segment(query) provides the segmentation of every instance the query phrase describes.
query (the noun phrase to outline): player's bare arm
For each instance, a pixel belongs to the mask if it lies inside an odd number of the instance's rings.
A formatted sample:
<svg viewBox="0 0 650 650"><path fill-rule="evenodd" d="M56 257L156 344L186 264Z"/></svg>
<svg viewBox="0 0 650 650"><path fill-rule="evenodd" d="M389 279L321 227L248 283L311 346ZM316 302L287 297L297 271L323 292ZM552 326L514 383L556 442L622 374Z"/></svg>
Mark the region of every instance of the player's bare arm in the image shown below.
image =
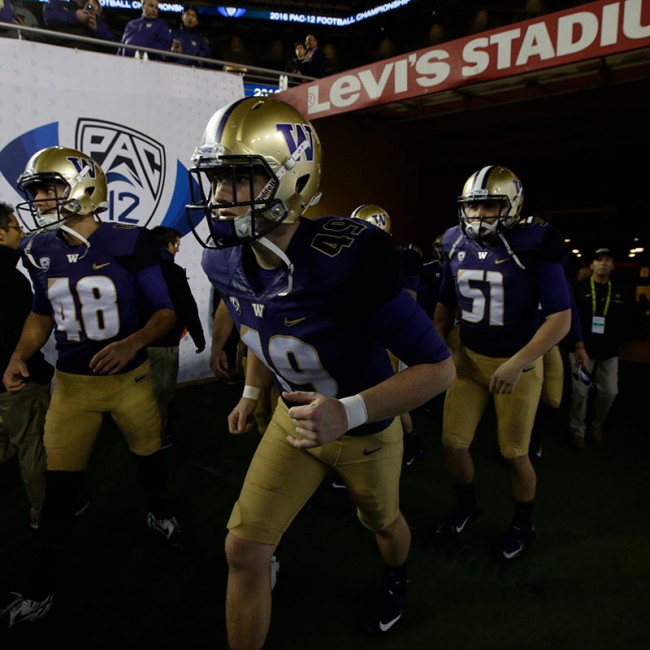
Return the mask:
<svg viewBox="0 0 650 650"><path fill-rule="evenodd" d="M225 379L229 379L232 375L228 362L224 347L234 327L234 322L225 304L222 299L215 311L213 322L211 352L210 360L209 364L212 371L218 378Z"/></svg>
<svg viewBox="0 0 650 650"><path fill-rule="evenodd" d="M233 434L239 434L248 432L252 429L254 412L261 388L267 383L271 377L272 373L249 348L247 353L246 374L245 385L243 394L239 402L228 417L228 422L229 432Z"/></svg>
<svg viewBox="0 0 650 650"><path fill-rule="evenodd" d="M436 330L440 336L445 341L447 341L448 336L452 328L454 320L454 309L438 301L435 308L433 323Z"/></svg>
<svg viewBox="0 0 650 650"><path fill-rule="evenodd" d="M369 389L361 392L358 397L362 399L367 416L365 422L374 422L397 416L404 412L414 409L447 389L455 379L455 365L449 356L443 361L433 364L420 364L411 366ZM294 391L282 393L286 400L302 405L289 408L289 414L296 425L297 437L289 436L288 440L294 447L307 448L324 445L344 435L351 427L346 409L340 400L311 392Z"/></svg>
<svg viewBox="0 0 650 650"><path fill-rule="evenodd" d="M110 344L94 355L89 364L94 373L102 375L119 373L126 364L134 358L138 351L158 340L172 328L176 319L174 310L162 309L155 312L143 327L124 339Z"/></svg>
<svg viewBox="0 0 650 650"><path fill-rule="evenodd" d="M495 371L490 380L490 392L498 394L510 394L521 376L522 370L532 363L565 337L571 327L571 310L568 309L549 315L529 342Z"/></svg>

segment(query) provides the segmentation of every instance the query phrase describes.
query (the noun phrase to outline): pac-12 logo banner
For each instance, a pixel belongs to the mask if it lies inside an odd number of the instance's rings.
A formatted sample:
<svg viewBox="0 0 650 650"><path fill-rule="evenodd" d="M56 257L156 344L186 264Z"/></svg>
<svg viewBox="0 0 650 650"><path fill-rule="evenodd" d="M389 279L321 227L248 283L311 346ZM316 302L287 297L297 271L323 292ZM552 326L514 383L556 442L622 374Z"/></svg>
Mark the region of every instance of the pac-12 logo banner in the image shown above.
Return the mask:
<svg viewBox="0 0 650 650"><path fill-rule="evenodd" d="M147 226L155 213L161 197L166 171L166 159L164 146L145 134L115 123L87 118L80 118L77 123L75 138L75 147L88 155L100 164L107 178L109 193L109 207L108 220L143 226Z"/></svg>
<svg viewBox="0 0 650 650"><path fill-rule="evenodd" d="M183 235L189 232L189 225L185 215L185 205L190 202L189 178L187 168L180 160L176 160L173 193L167 205L159 205L165 186L173 180L166 179L167 167L165 148L150 136L120 124L97 119L81 118L76 123L74 148L82 151L100 164L107 177L109 196L109 211L102 214L102 219L144 226L161 224L177 229ZM0 151L0 173L11 187L16 188L16 182L32 155L43 148L60 145L71 146L69 141L60 142L59 122L52 122L35 128L22 134L4 146Z"/></svg>

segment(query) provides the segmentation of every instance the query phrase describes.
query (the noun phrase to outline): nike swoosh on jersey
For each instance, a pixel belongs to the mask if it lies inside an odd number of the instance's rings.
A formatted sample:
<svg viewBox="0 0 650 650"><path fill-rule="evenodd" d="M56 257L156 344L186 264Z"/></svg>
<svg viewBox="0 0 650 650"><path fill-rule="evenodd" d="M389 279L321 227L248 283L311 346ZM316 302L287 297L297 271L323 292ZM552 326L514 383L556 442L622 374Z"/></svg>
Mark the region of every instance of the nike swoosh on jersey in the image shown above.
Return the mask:
<svg viewBox="0 0 650 650"><path fill-rule="evenodd" d="M296 319L289 319L285 317L284 321L284 325L287 327L291 327L307 319L304 317Z"/></svg>
<svg viewBox="0 0 650 650"><path fill-rule="evenodd" d="M135 383L139 383L142 380L148 375L146 373L145 375L138 377L135 378Z"/></svg>
<svg viewBox="0 0 650 650"><path fill-rule="evenodd" d="M92 266L93 270L98 270L107 266L111 264L110 263L96 264L94 263Z"/></svg>
<svg viewBox="0 0 650 650"><path fill-rule="evenodd" d="M364 448L362 452L364 456L370 456L376 453L382 449L384 447L381 447L373 449L368 449Z"/></svg>
<svg viewBox="0 0 650 650"><path fill-rule="evenodd" d="M522 369L522 372L525 373L530 371L534 369L534 367L528 367L530 368L526 368Z"/></svg>
<svg viewBox="0 0 650 650"><path fill-rule="evenodd" d="M495 261L495 264L501 264L506 262L509 261L510 258L505 258L507 259L499 259Z"/></svg>

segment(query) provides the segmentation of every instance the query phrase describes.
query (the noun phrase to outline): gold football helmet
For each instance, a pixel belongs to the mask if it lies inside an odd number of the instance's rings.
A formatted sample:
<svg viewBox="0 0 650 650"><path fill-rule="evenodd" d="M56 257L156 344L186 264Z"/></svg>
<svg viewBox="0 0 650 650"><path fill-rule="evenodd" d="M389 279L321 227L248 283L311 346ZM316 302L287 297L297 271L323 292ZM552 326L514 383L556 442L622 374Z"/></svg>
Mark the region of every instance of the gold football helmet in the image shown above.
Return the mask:
<svg viewBox="0 0 650 650"><path fill-rule="evenodd" d="M92 215L108 210L108 193L106 177L98 163L80 151L60 146L54 146L40 150L29 159L24 171L17 180L18 187L28 200L15 206L28 232L57 229L65 219L75 215ZM47 199L35 199L37 189L46 184L52 186L55 196ZM31 216L33 227L22 216L27 213Z"/></svg>
<svg viewBox="0 0 650 650"><path fill-rule="evenodd" d="M270 97L249 97L235 101L218 110L208 122L201 143L195 150L191 159L190 176L192 203L187 206L187 216L196 237L203 246L210 248L223 248L257 240L281 223L293 223L320 198L319 188L321 168L321 144L315 129L308 120L290 105ZM219 218L219 209L247 206L246 213L230 219ZM261 173L268 177L268 181L256 197L252 190L254 177ZM194 227L206 216L210 233L210 240L205 241ZM215 187L227 183L233 190L223 193L232 200L216 202ZM237 187L242 187L242 181L249 190L250 199L238 200Z"/></svg>
<svg viewBox="0 0 650 650"><path fill-rule="evenodd" d="M356 218L369 222L383 230L389 234L391 234L391 226L390 217L387 212L378 205L368 204L362 204L353 211L350 216Z"/></svg>
<svg viewBox="0 0 650 650"><path fill-rule="evenodd" d="M461 227L466 236L477 241L489 240L515 225L519 219L523 204L524 195L522 183L516 175L508 169L500 166L486 166L472 174L466 182L463 188L462 195L458 198L459 210L459 219ZM497 208L497 216L494 221L488 220L489 215L479 216L473 215L471 220L468 213L470 209L475 208L479 203L485 208Z"/></svg>

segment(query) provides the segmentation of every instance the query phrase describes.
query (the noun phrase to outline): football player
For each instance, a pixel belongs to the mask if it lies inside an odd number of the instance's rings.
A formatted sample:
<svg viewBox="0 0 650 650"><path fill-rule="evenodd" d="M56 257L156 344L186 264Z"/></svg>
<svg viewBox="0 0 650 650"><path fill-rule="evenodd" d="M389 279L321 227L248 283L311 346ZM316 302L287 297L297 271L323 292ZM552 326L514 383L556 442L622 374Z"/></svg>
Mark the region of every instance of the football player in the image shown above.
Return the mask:
<svg viewBox="0 0 650 650"><path fill-rule="evenodd" d="M457 377L445 396L442 439L446 467L456 492L457 503L450 516L436 531L440 536L449 537L459 534L482 514L473 491L474 469L470 448L477 427L491 397L494 401L499 449L507 468L514 505L514 518L501 547L502 558L513 559L521 556L533 535L532 511L536 492L536 475L528 455L530 436L542 386L542 356L567 334L571 320L569 296L562 263L563 243L558 231L548 224L518 224L524 196L522 184L513 172L501 166L485 166L469 177L458 200L460 225L446 230L442 241L445 259L439 299L435 312L435 327L446 336L458 317L460 339L455 348ZM539 304L547 318L540 324L538 317Z"/></svg>
<svg viewBox="0 0 650 650"><path fill-rule="evenodd" d="M76 503L91 452L101 428L103 413L109 413L124 435L137 464L139 477L150 506L146 524L176 546L183 543L181 528L168 507L165 467L160 449L160 417L153 393L146 347L170 329L176 318L160 267L157 241L147 229L116 223L102 223L97 216L107 208L107 182L102 168L91 158L78 150L57 146L41 150L31 157L17 183L27 200L16 207L30 235L22 243L23 262L31 274L34 291L33 307L2 379L8 391L21 391L30 379L27 361L41 349L54 329L57 353L55 382L45 426L44 440L47 456L47 488L37 533L31 583L24 597L18 594L2 613L8 617L7 626L44 617L50 609L55 588L54 575L58 558L72 533Z"/></svg>
<svg viewBox="0 0 650 650"><path fill-rule="evenodd" d="M398 505L403 433L397 415L416 407L447 388L455 373L448 351L425 314L402 288L399 260L389 237L378 229L348 217L303 218L304 212L317 201L321 170L321 145L314 127L296 109L274 98L250 98L234 101L213 115L193 156L190 174L198 180L188 218L195 224L194 210L206 216L195 232L204 245L203 269L225 302L249 352L243 396L228 418L230 432L238 434L249 430L262 375L271 373L281 395L270 423L257 448L229 522L225 548L229 569L226 600L226 622L230 648L261 648L267 635L271 613L270 559L283 534L332 468L343 477L362 523L373 532L386 567L381 596L367 618L368 632L379 635L394 627L403 614L406 594L406 566L411 534ZM386 349L391 349L410 367L394 375Z"/></svg>
<svg viewBox="0 0 650 650"><path fill-rule="evenodd" d="M421 255L411 246L396 249L402 262L404 282L404 288L414 300L418 300L422 267ZM418 459L422 459L425 454L423 445L413 430L412 416L408 412L400 414L404 435L403 443L404 449L402 464L404 470L410 468ZM354 209L350 216L371 223L391 235L391 220L389 214L380 206L372 204L363 204ZM395 373L404 369L404 364L389 351ZM346 486L336 480L332 485L339 488Z"/></svg>

